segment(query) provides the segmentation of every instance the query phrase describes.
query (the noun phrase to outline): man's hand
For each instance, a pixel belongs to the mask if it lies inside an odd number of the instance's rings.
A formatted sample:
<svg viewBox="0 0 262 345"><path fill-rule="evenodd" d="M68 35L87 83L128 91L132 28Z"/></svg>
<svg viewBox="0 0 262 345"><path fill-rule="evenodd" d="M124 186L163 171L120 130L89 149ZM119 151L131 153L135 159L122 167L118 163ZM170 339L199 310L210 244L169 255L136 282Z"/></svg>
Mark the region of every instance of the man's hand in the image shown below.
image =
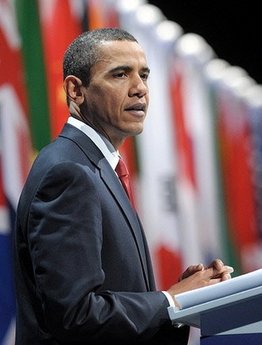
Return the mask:
<svg viewBox="0 0 262 345"><path fill-rule="evenodd" d="M220 259L216 259L210 263L206 268L203 264L193 265L189 266L180 277L179 282L170 287L167 291L173 298L176 294L192 290L198 288L211 285L227 280L231 278L231 274L235 270L230 266L225 265Z"/></svg>

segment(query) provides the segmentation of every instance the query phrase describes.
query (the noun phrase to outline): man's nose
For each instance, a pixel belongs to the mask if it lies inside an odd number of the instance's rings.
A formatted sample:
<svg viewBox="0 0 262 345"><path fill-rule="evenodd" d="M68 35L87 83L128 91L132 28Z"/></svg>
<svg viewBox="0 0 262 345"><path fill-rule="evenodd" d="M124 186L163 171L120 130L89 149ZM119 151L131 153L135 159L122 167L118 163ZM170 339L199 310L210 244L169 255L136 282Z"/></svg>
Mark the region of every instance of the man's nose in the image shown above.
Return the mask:
<svg viewBox="0 0 262 345"><path fill-rule="evenodd" d="M132 81L132 83L129 92L129 96L131 97L136 95L137 96L141 98L141 97L145 96L148 92L148 87L146 82L139 76L136 76Z"/></svg>

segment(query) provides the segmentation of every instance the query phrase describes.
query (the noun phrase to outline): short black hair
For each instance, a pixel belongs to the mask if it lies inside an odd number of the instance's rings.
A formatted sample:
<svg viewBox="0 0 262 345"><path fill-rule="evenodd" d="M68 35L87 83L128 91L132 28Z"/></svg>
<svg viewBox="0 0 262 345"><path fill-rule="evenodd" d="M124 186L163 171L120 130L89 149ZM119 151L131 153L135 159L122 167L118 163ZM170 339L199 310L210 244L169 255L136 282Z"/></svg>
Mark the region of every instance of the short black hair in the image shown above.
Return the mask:
<svg viewBox="0 0 262 345"><path fill-rule="evenodd" d="M131 34L123 29L117 28L101 28L84 32L77 37L69 46L66 51L64 55L63 66L63 76L64 80L68 75L73 75L79 78L82 82L84 86L88 86L90 81L90 71L91 67L95 64L99 54L99 46L107 41L130 41L137 42L136 38Z"/></svg>

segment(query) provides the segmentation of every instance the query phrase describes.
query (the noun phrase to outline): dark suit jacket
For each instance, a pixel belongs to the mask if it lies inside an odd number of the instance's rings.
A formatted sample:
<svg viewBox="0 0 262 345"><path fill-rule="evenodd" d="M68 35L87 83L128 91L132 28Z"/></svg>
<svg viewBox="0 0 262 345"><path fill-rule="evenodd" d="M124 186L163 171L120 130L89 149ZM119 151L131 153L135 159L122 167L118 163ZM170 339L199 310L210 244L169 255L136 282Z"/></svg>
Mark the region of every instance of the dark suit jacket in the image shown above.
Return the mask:
<svg viewBox="0 0 262 345"><path fill-rule="evenodd" d="M60 136L52 143L42 150L35 161L21 195L17 211L17 226L14 243L16 276L17 308L16 345L63 344L162 344L187 344L188 326L177 330L172 326L167 313L168 303L163 293L155 291L154 279L147 246L140 222L114 172L100 151L88 137L79 130L70 125L66 124Z"/></svg>

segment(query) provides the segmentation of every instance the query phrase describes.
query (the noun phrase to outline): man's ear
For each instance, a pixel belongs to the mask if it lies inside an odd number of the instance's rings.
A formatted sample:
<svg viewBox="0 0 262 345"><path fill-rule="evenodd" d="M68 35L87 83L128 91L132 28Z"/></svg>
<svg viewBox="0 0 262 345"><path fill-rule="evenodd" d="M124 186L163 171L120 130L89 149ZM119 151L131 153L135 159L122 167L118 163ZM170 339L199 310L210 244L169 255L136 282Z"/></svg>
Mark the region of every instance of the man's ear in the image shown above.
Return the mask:
<svg viewBox="0 0 262 345"><path fill-rule="evenodd" d="M84 101L84 96L82 86L82 81L77 77L73 75L69 75L64 79L63 86L64 90L66 94L67 99L69 102L72 101L76 103L77 105L81 105Z"/></svg>

